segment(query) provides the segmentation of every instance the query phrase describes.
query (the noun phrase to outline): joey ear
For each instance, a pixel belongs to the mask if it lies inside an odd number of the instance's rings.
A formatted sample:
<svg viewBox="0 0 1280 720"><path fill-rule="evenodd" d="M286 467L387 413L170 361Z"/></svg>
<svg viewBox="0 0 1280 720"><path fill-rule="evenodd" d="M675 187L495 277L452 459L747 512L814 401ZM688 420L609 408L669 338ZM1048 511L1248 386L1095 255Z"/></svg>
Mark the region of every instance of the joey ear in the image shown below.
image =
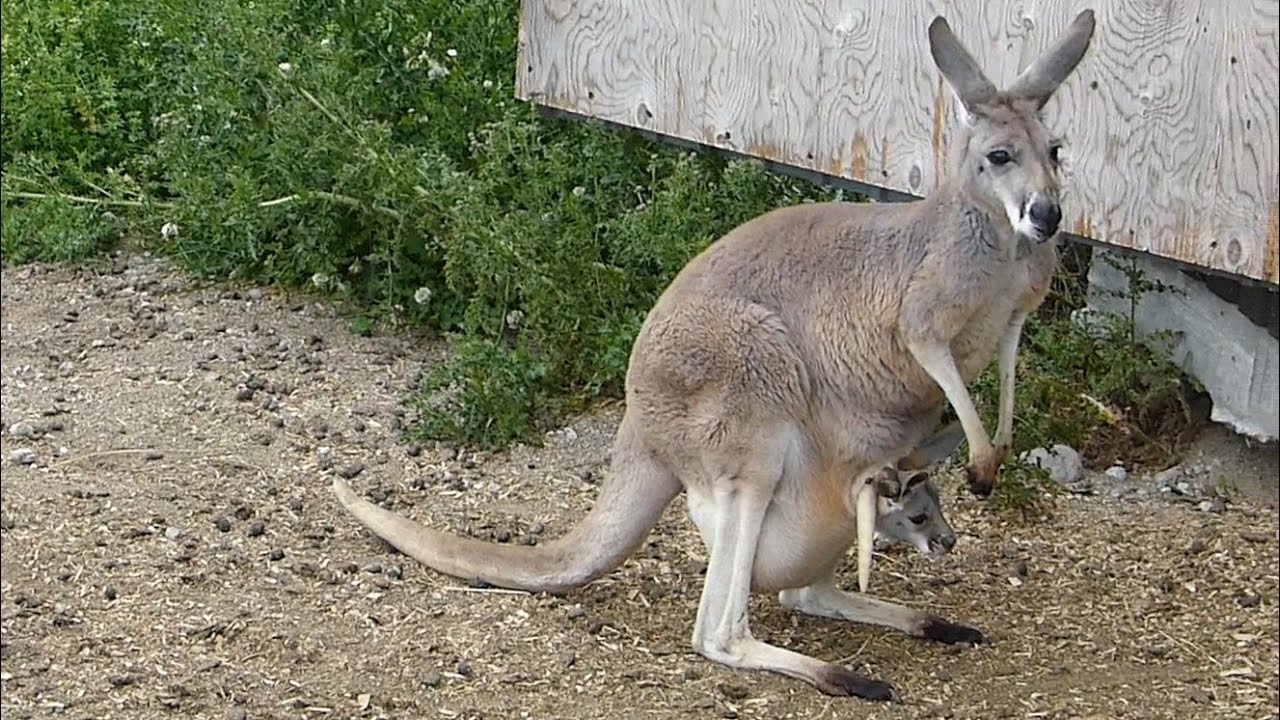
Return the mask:
<svg viewBox="0 0 1280 720"><path fill-rule="evenodd" d="M900 495L903 488L897 472L890 468L884 468L871 480L879 497L890 499L897 499Z"/></svg>
<svg viewBox="0 0 1280 720"><path fill-rule="evenodd" d="M1042 107L1061 84L1072 72L1080 62L1089 45L1095 29L1095 18L1092 10L1085 10L1078 14L1064 34L1014 80L1008 90L1009 94L1026 98L1035 102L1037 107Z"/></svg>
<svg viewBox="0 0 1280 720"><path fill-rule="evenodd" d="M926 471L918 471L911 474L905 485L905 490L908 491L925 482L930 478L930 473Z"/></svg>
<svg viewBox="0 0 1280 720"><path fill-rule="evenodd" d="M997 94L997 89L987 78L968 50L956 38L948 22L938 15L929 25L928 32L931 54L937 67L954 91L965 110L973 114L978 107L991 101Z"/></svg>
<svg viewBox="0 0 1280 720"><path fill-rule="evenodd" d="M964 437L963 428L958 421L951 423L924 442L911 453L898 462L898 468L904 471L919 470L931 467L947 459L959 446Z"/></svg>

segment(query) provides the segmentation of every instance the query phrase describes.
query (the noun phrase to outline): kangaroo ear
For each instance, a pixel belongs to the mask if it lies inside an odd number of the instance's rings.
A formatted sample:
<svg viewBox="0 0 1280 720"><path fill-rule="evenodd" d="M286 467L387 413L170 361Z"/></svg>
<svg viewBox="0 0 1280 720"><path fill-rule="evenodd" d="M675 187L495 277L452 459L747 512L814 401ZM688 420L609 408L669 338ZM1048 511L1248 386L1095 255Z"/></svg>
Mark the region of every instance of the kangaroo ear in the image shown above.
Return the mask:
<svg viewBox="0 0 1280 720"><path fill-rule="evenodd" d="M928 35L931 53L937 67L954 91L966 111L973 114L978 107L991 101L997 94L996 88L987 78L968 50L956 38L948 22L942 16L937 16L928 27Z"/></svg>
<svg viewBox="0 0 1280 720"><path fill-rule="evenodd" d="M898 462L898 469L905 471L919 470L931 467L947 459L958 447L964 436L963 428L958 421L950 424L920 445L918 448Z"/></svg>
<svg viewBox="0 0 1280 720"><path fill-rule="evenodd" d="M918 471L911 474L905 485L905 491L909 491L921 484L925 482L930 478L930 474L926 471Z"/></svg>
<svg viewBox="0 0 1280 720"><path fill-rule="evenodd" d="M1043 107L1050 97L1078 65L1089 45L1095 29L1095 18L1092 10L1085 10L1078 14L1065 33L1034 62L1019 75L1008 89L1009 94L1031 99L1039 107Z"/></svg>

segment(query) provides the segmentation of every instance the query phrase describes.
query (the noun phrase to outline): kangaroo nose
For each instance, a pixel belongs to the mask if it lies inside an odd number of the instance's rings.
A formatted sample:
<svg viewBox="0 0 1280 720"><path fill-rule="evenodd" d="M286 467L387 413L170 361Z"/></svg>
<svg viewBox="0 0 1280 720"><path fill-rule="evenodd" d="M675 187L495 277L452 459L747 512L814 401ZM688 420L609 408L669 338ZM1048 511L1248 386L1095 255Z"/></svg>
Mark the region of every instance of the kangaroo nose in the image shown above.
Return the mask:
<svg viewBox="0 0 1280 720"><path fill-rule="evenodd" d="M1029 218L1036 228L1048 235L1054 234L1058 229L1062 217L1060 208L1057 203L1041 197L1036 197L1030 204L1028 211Z"/></svg>
<svg viewBox="0 0 1280 720"><path fill-rule="evenodd" d="M950 552L956 544L957 540L955 536L948 534L939 538L939 542L946 551Z"/></svg>

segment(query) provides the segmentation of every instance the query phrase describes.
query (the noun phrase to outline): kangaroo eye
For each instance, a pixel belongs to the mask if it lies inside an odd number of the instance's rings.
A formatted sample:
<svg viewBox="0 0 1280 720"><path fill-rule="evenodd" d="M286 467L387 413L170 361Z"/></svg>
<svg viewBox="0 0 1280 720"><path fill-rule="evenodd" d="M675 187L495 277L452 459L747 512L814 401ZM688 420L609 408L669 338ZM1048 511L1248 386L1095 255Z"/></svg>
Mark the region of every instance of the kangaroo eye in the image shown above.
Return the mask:
<svg viewBox="0 0 1280 720"><path fill-rule="evenodd" d="M927 514L922 513L909 517L910 522L916 525L921 525L925 523L928 518Z"/></svg>
<svg viewBox="0 0 1280 720"><path fill-rule="evenodd" d="M992 165L999 166L1004 165L1012 161L1012 157L1009 152L1002 150L995 150L987 154L986 158Z"/></svg>
<svg viewBox="0 0 1280 720"><path fill-rule="evenodd" d="M1056 165L1060 163L1060 155L1061 145L1054 144L1049 147L1049 156L1052 163Z"/></svg>

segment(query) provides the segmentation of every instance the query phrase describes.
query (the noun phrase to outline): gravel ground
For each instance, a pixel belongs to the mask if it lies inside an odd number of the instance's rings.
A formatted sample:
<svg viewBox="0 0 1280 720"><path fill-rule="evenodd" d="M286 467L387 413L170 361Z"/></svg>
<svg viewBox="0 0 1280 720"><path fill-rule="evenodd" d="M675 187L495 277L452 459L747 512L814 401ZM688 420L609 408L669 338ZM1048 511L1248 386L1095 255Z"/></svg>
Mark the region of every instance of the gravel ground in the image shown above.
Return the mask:
<svg viewBox="0 0 1280 720"><path fill-rule="evenodd" d="M606 408L548 436L545 446L489 456L403 443L417 377L443 354L437 343L402 336L356 337L334 308L310 298L245 288L200 287L159 260L118 257L111 267L72 270L30 266L3 269L2 481L2 702L4 718L971 718L1276 718L1279 711L1278 532L1273 486L1258 480L1274 451L1252 465L1221 441L1161 477L1094 478L1090 493L1060 498L1052 519L1027 526L993 514L944 477L944 500L962 540L951 557L931 563L903 551L879 557L871 591L981 627L993 640L980 648L957 649L863 626L792 615L767 596L753 599L756 635L895 683L904 701L892 707L822 696L801 683L768 674L730 671L691 654L689 639L705 564L682 502L673 503L643 549L610 576L561 598L478 589L420 567L367 536L338 506L327 489L334 472L391 508L436 526L497 541L535 543L563 532L589 507L606 464L617 408ZM1260 493L1223 492L1228 487L1263 487Z"/></svg>

